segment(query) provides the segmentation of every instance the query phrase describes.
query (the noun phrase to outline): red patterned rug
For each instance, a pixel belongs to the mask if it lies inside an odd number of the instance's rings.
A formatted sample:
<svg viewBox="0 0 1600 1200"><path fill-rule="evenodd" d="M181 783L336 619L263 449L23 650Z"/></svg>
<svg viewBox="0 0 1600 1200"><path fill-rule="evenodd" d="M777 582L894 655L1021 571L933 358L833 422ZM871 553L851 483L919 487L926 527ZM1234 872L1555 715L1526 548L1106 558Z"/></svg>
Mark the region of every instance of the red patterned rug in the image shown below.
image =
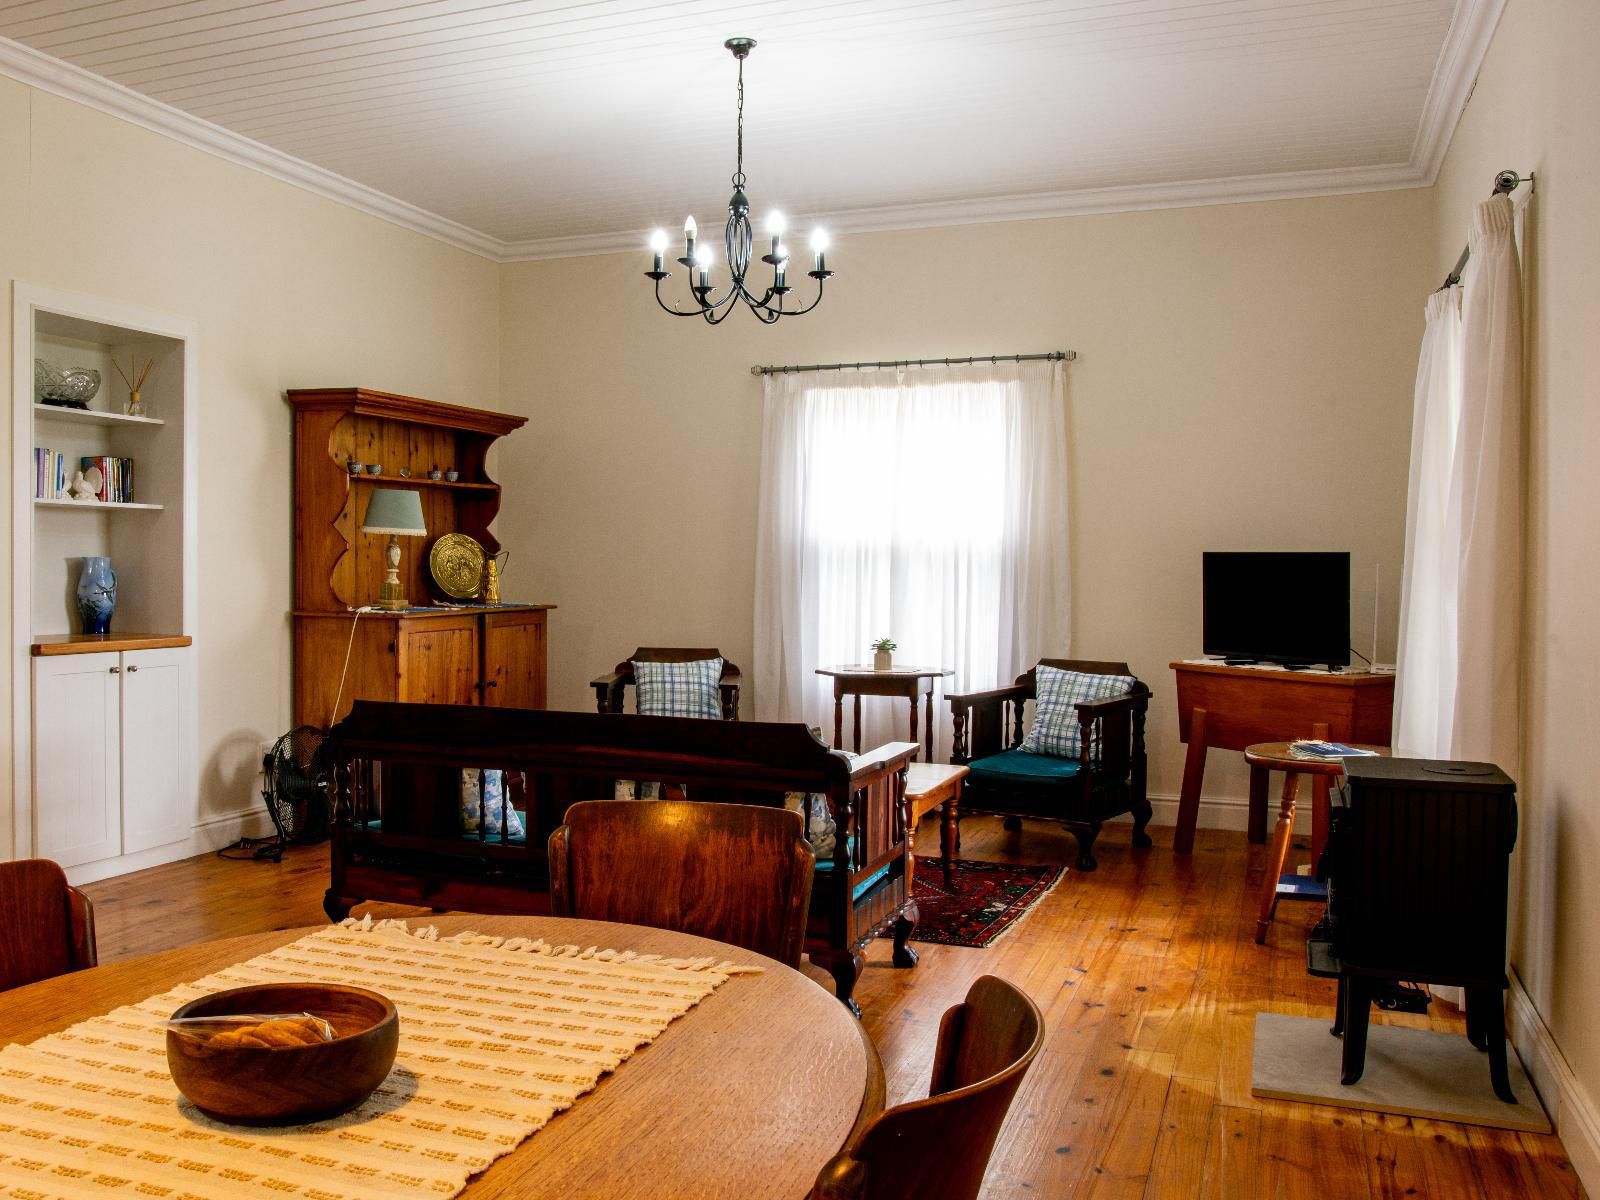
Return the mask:
<svg viewBox="0 0 1600 1200"><path fill-rule="evenodd" d="M955 859L952 886L947 888L942 862L938 856L917 856L913 885L920 916L912 941L978 948L987 947L1049 893L1064 875L1064 868L1057 865L1016 864Z"/></svg>

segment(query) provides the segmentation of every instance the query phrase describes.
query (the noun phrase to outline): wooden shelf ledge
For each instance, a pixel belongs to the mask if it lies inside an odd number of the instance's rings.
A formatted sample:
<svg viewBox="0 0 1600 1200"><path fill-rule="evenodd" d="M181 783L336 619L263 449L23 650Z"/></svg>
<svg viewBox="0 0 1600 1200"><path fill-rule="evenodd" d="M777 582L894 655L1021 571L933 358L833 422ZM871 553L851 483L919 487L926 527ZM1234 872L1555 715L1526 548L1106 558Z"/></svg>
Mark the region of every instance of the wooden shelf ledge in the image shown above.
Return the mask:
<svg viewBox="0 0 1600 1200"><path fill-rule="evenodd" d="M134 651L152 649L186 647L192 645L192 639L189 635L141 633L135 633L45 635L35 638L30 651L35 658L74 654Z"/></svg>

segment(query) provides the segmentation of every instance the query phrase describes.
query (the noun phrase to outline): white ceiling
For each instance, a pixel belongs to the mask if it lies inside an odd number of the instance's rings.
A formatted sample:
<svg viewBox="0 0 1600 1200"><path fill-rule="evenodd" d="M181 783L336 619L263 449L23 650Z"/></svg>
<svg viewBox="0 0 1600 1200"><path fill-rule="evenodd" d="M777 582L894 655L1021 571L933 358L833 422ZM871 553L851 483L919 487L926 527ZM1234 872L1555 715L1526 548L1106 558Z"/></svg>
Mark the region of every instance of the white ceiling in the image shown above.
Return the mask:
<svg viewBox="0 0 1600 1200"><path fill-rule="evenodd" d="M719 226L734 158L735 62L720 43L735 33L761 42L746 65L746 169L755 210L827 215L850 229L1430 183L1502 0L763 0L9 0L0 7L0 35L401 202L498 258L635 246L652 225L679 226L686 211ZM116 106L138 107L115 88Z"/></svg>

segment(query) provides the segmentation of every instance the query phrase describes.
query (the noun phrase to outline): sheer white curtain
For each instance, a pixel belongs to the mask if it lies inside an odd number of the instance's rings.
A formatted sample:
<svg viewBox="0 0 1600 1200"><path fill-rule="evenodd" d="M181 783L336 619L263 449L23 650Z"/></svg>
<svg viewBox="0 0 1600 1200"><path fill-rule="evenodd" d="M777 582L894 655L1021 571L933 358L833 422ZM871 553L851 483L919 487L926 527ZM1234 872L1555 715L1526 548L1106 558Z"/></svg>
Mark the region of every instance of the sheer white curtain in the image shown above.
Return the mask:
<svg viewBox="0 0 1600 1200"><path fill-rule="evenodd" d="M1461 287L1436 294L1430 301L1416 393L1393 741L1396 751L1419 756L1493 761L1515 775L1519 768L1520 612L1523 507L1521 282L1517 235L1520 211L1507 196L1498 196L1477 206L1469 235L1471 257Z"/></svg>
<svg viewBox="0 0 1600 1200"><path fill-rule="evenodd" d="M869 643L885 635L897 641L896 663L954 668L950 689L991 688L1047 653L1066 654L1070 632L1065 401L1061 363L1032 362L875 372L842 371L766 376L756 583L755 674L757 708L763 719L800 720L832 730L831 682L814 674L817 666L871 662ZM867 703L865 744L906 737L904 704Z"/></svg>

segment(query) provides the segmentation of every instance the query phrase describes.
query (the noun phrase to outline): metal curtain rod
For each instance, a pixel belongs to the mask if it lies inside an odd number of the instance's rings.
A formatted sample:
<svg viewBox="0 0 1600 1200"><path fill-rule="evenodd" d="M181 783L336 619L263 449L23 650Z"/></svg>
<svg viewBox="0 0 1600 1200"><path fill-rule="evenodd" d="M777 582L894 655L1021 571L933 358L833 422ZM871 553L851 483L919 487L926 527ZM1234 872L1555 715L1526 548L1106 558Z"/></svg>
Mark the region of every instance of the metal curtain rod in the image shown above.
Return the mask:
<svg viewBox="0 0 1600 1200"><path fill-rule="evenodd" d="M1076 351L1066 350L1034 354L1001 355L952 358L821 364L752 366L751 373L757 376L776 374L814 372L826 370L970 365L978 363L1020 362L1027 361L1074 361L1077 357Z"/></svg>
<svg viewBox="0 0 1600 1200"><path fill-rule="evenodd" d="M1503 170L1495 175L1494 188L1490 198L1504 194L1510 194L1523 182L1532 182L1534 176L1522 177L1515 170ZM1470 256L1470 243L1463 250L1456 264L1439 290L1445 289L1457 285L1461 282L1461 277Z"/></svg>

